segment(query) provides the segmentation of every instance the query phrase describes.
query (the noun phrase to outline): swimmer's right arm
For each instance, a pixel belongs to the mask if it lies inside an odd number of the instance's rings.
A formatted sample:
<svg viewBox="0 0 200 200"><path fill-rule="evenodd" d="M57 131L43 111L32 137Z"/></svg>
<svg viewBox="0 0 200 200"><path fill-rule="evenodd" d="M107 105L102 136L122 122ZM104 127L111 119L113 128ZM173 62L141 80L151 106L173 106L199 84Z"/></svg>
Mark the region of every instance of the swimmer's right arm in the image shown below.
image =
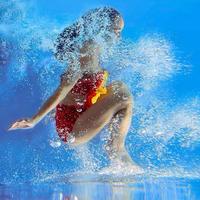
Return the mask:
<svg viewBox="0 0 200 200"><path fill-rule="evenodd" d="M59 86L56 90L53 95L49 97L39 110L32 118L24 119L19 120L12 124L8 130L22 129L33 128L38 122L42 120L43 116L44 117L53 109L64 99L68 92L72 89L74 85L81 76L81 73L79 72L75 72L75 75L70 68L64 75L65 76L62 76L60 85Z"/></svg>

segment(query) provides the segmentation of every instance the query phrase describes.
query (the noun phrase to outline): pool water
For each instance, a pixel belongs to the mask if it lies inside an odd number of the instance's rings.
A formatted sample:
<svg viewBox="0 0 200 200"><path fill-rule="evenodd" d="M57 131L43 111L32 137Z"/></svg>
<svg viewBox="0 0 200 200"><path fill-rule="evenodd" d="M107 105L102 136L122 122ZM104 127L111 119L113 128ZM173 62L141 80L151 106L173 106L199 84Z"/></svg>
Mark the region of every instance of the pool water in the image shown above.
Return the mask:
<svg viewBox="0 0 200 200"><path fill-rule="evenodd" d="M128 0L124 1L104 0L73 1L59 0L55 1L41 0L0 0L0 139L0 200L9 199L63 199L67 200L112 199L132 199L171 200L200 199L200 166L200 81L199 77L200 71L200 42L199 38L200 32L199 22L200 16L200 0L175 0L164 1L156 0ZM33 129L8 132L7 130L11 123L17 119L33 115L41 105L53 92L59 84L59 78L66 68L66 64L58 62L54 56L54 43L59 33L89 9L106 5L118 9L124 18L125 25L119 42L101 55L101 66L109 71L108 84L116 80L120 80L126 83L134 97L134 109L132 123L126 139L126 148L135 163L144 171L139 173L130 167L119 165L111 165L106 153L105 144L109 137L109 132L106 127L93 139L86 144L74 149L64 144L60 141L55 129L54 115L53 111Z"/></svg>
<svg viewBox="0 0 200 200"><path fill-rule="evenodd" d="M62 182L54 182L42 184L31 185L27 183L22 185L6 186L1 185L0 190L0 198L8 200L12 199L19 200L33 199L38 200L46 199L57 200L91 200L95 199L104 200L123 200L121 199L130 200L136 199L139 200L155 200L159 199L166 200L170 199L177 200L194 200L199 199L199 190L200 184L199 180L186 179L170 178L143 178L139 180L135 179L129 182L100 182L96 181L88 182L87 181L81 182L69 182L63 178Z"/></svg>

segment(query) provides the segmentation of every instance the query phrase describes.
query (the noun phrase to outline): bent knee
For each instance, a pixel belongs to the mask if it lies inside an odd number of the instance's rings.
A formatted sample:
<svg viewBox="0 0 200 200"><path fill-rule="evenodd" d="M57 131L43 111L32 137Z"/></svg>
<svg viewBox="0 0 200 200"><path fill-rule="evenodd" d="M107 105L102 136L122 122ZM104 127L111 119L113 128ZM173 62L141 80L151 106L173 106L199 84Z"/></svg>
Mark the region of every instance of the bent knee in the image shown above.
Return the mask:
<svg viewBox="0 0 200 200"><path fill-rule="evenodd" d="M114 81L113 84L112 82L110 86L113 88L119 88L117 89L127 88L127 86L124 82L120 81L116 80L118 81Z"/></svg>
<svg viewBox="0 0 200 200"><path fill-rule="evenodd" d="M112 92L114 96L117 100L121 102L125 102L128 103L133 104L133 94L132 96L131 92L126 84L121 81L116 81L112 83L110 87L112 88Z"/></svg>

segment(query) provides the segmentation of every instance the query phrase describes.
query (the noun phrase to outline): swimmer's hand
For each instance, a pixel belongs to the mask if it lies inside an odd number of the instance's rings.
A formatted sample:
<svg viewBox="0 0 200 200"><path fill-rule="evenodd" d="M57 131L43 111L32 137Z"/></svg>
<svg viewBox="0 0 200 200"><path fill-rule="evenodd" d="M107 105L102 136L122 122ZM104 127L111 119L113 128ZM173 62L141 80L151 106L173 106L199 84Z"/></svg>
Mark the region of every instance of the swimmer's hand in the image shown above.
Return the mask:
<svg viewBox="0 0 200 200"><path fill-rule="evenodd" d="M28 129L33 128L35 124L34 124L32 119L23 119L19 120L13 123L8 130L8 131L12 130L21 129Z"/></svg>

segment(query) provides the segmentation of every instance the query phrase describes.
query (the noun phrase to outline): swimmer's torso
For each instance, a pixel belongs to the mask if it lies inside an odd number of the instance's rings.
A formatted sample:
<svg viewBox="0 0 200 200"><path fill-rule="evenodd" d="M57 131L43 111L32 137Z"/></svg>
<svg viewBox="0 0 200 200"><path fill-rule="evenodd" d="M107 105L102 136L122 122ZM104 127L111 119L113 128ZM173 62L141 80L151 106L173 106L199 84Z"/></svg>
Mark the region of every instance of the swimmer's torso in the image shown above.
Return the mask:
<svg viewBox="0 0 200 200"><path fill-rule="evenodd" d="M60 104L69 105L77 105L77 103L84 102L86 102L88 98L88 94L91 93L95 93L95 92L100 86L104 87L108 74L109 73L105 70L101 70L101 71L94 73L90 74L86 72L87 73L84 73L82 78L78 80L74 87L72 89L66 96Z"/></svg>
<svg viewBox="0 0 200 200"><path fill-rule="evenodd" d="M73 126L80 115L91 106L96 103L101 95L107 93L107 87L106 89L105 84L108 74L107 70L103 70L95 73L84 73L82 77L76 83L61 103L57 105L56 110L56 117L55 115L56 122L56 126L58 134L63 141L66 142L68 141L68 137L73 128Z"/></svg>
<svg viewBox="0 0 200 200"><path fill-rule="evenodd" d="M82 95L78 94L68 93L64 99L63 100L62 102L61 100L61 104L66 105L70 105L68 106L73 105L77 104L76 103L76 100L79 99L82 101L85 101L87 96L86 95Z"/></svg>

